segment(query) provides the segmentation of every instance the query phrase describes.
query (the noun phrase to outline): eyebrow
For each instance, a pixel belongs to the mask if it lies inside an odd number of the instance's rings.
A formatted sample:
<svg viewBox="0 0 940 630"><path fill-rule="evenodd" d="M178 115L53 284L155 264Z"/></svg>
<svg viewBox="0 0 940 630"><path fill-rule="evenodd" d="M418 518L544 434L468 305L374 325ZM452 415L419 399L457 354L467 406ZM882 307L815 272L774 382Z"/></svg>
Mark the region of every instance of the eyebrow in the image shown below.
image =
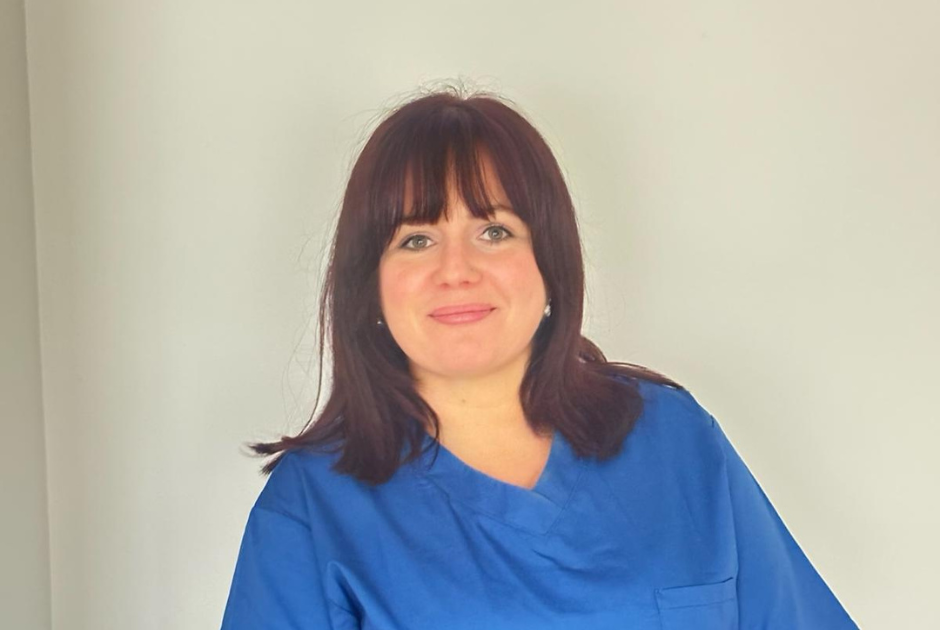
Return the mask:
<svg viewBox="0 0 940 630"><path fill-rule="evenodd" d="M510 213L515 215L513 208L509 206L502 204L495 204L488 207L497 212L497 213L501 211ZM413 217L404 217L401 222L402 225L415 225L422 224L425 222L420 222Z"/></svg>

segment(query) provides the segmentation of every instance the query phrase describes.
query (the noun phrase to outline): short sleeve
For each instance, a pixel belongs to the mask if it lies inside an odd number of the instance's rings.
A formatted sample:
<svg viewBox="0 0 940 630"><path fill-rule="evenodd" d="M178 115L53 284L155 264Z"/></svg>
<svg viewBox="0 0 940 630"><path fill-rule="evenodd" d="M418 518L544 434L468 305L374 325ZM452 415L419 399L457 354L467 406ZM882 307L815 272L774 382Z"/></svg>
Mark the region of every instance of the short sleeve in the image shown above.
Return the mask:
<svg viewBox="0 0 940 630"><path fill-rule="evenodd" d="M242 539L220 630L358 630L360 626L354 614L330 600L327 595L310 528L295 503L300 491L292 459L285 456L273 470L258 500L250 511Z"/></svg>
<svg viewBox="0 0 940 630"><path fill-rule="evenodd" d="M739 568L737 583L740 628L777 630L824 629L830 630L853 629L857 627L792 536L762 489L732 445L716 420L709 414L716 437L721 447L725 461L732 509Z"/></svg>

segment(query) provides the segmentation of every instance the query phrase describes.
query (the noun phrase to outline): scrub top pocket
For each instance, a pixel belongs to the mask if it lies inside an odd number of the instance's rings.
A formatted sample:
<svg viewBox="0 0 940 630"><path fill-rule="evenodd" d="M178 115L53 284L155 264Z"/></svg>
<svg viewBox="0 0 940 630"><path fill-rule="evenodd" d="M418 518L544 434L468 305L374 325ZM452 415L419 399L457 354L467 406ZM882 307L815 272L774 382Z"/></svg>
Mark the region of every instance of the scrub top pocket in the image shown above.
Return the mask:
<svg viewBox="0 0 940 630"><path fill-rule="evenodd" d="M656 599L663 630L738 630L738 611L736 591L736 578L732 577L721 582L676 587L660 588L656 590Z"/></svg>

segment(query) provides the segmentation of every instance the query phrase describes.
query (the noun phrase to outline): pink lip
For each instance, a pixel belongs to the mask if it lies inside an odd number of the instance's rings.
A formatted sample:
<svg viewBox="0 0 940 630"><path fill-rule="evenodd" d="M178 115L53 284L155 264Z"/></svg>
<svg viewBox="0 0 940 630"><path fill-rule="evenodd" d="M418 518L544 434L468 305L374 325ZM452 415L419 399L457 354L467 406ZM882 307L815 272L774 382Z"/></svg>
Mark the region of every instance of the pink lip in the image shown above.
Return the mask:
<svg viewBox="0 0 940 630"><path fill-rule="evenodd" d="M479 311L469 311L447 315L437 315L432 317L436 322L449 325L465 324L482 320L492 313L494 309Z"/></svg>
<svg viewBox="0 0 940 630"><path fill-rule="evenodd" d="M455 315L465 313L472 313L487 312L493 309L492 305L479 303L472 303L470 304L462 304L443 307L438 308L431 312L430 316L435 317L439 317Z"/></svg>

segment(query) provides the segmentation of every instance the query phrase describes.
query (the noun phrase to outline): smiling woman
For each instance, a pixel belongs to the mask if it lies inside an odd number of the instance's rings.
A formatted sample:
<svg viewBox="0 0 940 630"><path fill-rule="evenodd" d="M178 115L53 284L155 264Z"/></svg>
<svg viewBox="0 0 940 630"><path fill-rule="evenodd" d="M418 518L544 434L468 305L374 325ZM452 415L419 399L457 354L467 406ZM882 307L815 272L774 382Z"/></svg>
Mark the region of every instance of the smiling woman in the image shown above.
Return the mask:
<svg viewBox="0 0 940 630"><path fill-rule="evenodd" d="M443 216L418 232L416 202L408 190L404 202L411 211L383 254L379 264L379 290L381 307L389 333L407 357L409 370L419 394L434 409L442 426L439 441L467 458L473 457L474 437L501 435L517 441L513 452L538 446L545 438L532 433L518 397L518 388L530 360L534 336L548 308L547 289L535 258L531 236L524 220L514 213L490 158L480 159L482 199L465 202L451 175L447 188ZM483 460L496 454L477 451Z"/></svg>
<svg viewBox="0 0 940 630"><path fill-rule="evenodd" d="M492 628L686 630L849 628L856 627L800 548L714 418L682 386L638 364L611 361L581 333L585 277L574 209L558 165L544 139L508 102L494 95L443 91L418 97L396 109L374 130L352 169L341 210L320 306L321 375L325 330L331 334L333 387L325 407L299 434L252 446L258 454L277 456L261 469L270 475L248 518L222 625L224 630L267 628L402 630Z"/></svg>
<svg viewBox="0 0 940 630"><path fill-rule="evenodd" d="M320 304L321 367L325 333L331 334L333 387L324 409L297 435L252 447L267 456L297 449L338 452L335 470L369 484L383 484L418 457L425 431L434 433L436 445L446 445L470 459L495 461L508 452L537 452L557 430L568 438L580 456L605 459L616 453L642 410L643 402L636 388L611 380L617 374L680 387L669 378L640 366L607 360L601 350L582 334L584 271L575 211L559 165L539 132L502 97L482 93L466 96L447 90L418 97L393 111L374 130L354 163L345 191ZM459 308L472 302L493 307L485 318L454 327L430 314L437 308ZM262 470L269 473L280 459L273 459Z"/></svg>

